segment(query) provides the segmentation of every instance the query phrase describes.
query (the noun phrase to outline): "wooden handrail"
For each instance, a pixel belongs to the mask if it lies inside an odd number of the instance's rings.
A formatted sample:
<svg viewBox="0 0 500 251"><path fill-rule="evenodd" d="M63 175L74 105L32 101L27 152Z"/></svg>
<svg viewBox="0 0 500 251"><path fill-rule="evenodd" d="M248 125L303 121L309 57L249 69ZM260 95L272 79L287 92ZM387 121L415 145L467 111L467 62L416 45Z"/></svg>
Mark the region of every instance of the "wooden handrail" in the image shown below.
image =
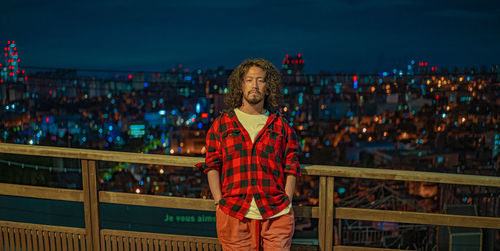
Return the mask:
<svg viewBox="0 0 500 251"><path fill-rule="evenodd" d="M14 184L0 183L0 194L3 195L15 196L24 197L44 199L61 200L66 201L83 202L83 192L80 190L67 189L57 188L53 188L37 186L21 185Z"/></svg>
<svg viewBox="0 0 500 251"><path fill-rule="evenodd" d="M318 165L302 165L303 174L309 175L359 178L393 180L444 183L466 185L474 185L483 186L500 187L500 177L496 177L472 175L458 174L440 173L416 171L394 170L367 168L336 166ZM30 155L79 159L134 163L151 164L186 167L193 167L196 163L203 162L205 158L197 157L189 157L166 155L132 153L109 151L69 148L27 145L0 143L0 153Z"/></svg>
<svg viewBox="0 0 500 251"><path fill-rule="evenodd" d="M108 203L139 206L160 207L195 210L212 211L216 211L212 200L205 199L189 198L175 197L156 195L152 195L136 194L119 192L99 191L99 202L104 203ZM319 218L319 211L318 207L302 206L294 206L294 214L298 217L302 217Z"/></svg>
<svg viewBox="0 0 500 251"><path fill-rule="evenodd" d="M466 185L474 185L483 186L500 187L500 177L486 176L459 174L429 172L417 171L397 170L366 168L337 166L315 165L309 165L311 166L304 165L304 169L306 169L308 175L326 176L373 179L394 180L406 181L427 182L442 183Z"/></svg>
<svg viewBox="0 0 500 251"><path fill-rule="evenodd" d="M95 150L71 148L44 146L27 145L4 143L0 143L0 153L43 156L48 157L55 157L75 159L80 159L104 161L117 162L122 162L148 164L164 165L184 167L193 167L196 163L204 161L204 158L167 155L131 153L125 152L99 150Z"/></svg>
<svg viewBox="0 0 500 251"><path fill-rule="evenodd" d="M344 219L387 222L406 223L433 225L454 226L499 229L500 227L500 218L495 217L473 216L456 215L413 212L385 210L352 208L340 207L335 208L335 219Z"/></svg>

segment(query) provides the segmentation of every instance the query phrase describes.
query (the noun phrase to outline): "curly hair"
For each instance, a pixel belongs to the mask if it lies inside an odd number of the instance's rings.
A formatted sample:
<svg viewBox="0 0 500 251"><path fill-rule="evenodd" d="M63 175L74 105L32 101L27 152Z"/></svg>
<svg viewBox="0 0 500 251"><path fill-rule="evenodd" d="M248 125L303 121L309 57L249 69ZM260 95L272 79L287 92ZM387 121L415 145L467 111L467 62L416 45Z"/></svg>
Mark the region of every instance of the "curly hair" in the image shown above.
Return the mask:
<svg viewBox="0 0 500 251"><path fill-rule="evenodd" d="M238 66L234 70L229 77L228 82L229 89L228 93L225 97L225 103L227 108L239 108L242 104L242 98L243 96L242 85L245 75L250 67L255 66L264 70L265 74L265 80L267 84L267 88L269 95L266 95L264 103L264 108L277 111L283 103L283 95L281 78L281 74L273 64L264 59L257 58L255 59L247 59Z"/></svg>

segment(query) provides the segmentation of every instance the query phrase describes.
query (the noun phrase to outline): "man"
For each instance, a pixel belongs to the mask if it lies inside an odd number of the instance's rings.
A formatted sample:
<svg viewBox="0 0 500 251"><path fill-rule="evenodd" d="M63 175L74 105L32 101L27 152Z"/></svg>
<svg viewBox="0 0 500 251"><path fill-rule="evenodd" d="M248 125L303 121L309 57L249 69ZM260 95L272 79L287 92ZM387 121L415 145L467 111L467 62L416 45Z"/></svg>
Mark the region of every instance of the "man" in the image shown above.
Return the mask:
<svg viewBox="0 0 500 251"><path fill-rule="evenodd" d="M278 112L283 98L280 73L273 64L263 59L251 59L243 62L233 71L229 78L229 92L226 98L226 104L230 109L222 113L213 123L207 134L207 149L205 163L196 164L207 174L209 186L216 204L217 232L219 240L225 250L290 250L291 242L294 231L294 217L291 203L296 181L296 176L300 175L300 165L298 159L298 144L295 132Z"/></svg>

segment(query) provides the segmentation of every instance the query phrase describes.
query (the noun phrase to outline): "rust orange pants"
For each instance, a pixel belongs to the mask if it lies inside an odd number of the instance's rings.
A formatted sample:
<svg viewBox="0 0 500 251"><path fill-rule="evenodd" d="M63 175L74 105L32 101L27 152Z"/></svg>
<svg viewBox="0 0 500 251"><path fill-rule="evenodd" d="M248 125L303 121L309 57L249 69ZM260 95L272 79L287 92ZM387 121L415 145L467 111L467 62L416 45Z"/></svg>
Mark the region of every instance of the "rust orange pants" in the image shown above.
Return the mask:
<svg viewBox="0 0 500 251"><path fill-rule="evenodd" d="M289 213L275 218L260 220L249 219L245 218L241 220L228 215L220 209L217 209L216 214L217 223L216 225L218 238L222 246L224 251L257 250L290 250L294 229L294 217L293 208L291 208Z"/></svg>

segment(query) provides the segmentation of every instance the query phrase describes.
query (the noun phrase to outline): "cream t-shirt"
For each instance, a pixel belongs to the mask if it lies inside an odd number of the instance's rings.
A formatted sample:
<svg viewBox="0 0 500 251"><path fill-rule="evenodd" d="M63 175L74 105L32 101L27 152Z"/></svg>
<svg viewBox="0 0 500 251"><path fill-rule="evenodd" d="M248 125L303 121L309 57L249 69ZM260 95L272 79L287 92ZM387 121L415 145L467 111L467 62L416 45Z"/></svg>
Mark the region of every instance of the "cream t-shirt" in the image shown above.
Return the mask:
<svg viewBox="0 0 500 251"><path fill-rule="evenodd" d="M240 122L248 133L251 139L252 143L253 143L255 139L258 134L263 128L266 123L269 116L269 111L266 111L266 113L257 115L248 114L243 112L237 108L234 110L237 117ZM251 205L249 209L245 215L246 218L255 219L263 219L259 211L256 203L254 198L252 197ZM290 202L289 206L277 214L269 218L273 218L289 213L291 206Z"/></svg>

